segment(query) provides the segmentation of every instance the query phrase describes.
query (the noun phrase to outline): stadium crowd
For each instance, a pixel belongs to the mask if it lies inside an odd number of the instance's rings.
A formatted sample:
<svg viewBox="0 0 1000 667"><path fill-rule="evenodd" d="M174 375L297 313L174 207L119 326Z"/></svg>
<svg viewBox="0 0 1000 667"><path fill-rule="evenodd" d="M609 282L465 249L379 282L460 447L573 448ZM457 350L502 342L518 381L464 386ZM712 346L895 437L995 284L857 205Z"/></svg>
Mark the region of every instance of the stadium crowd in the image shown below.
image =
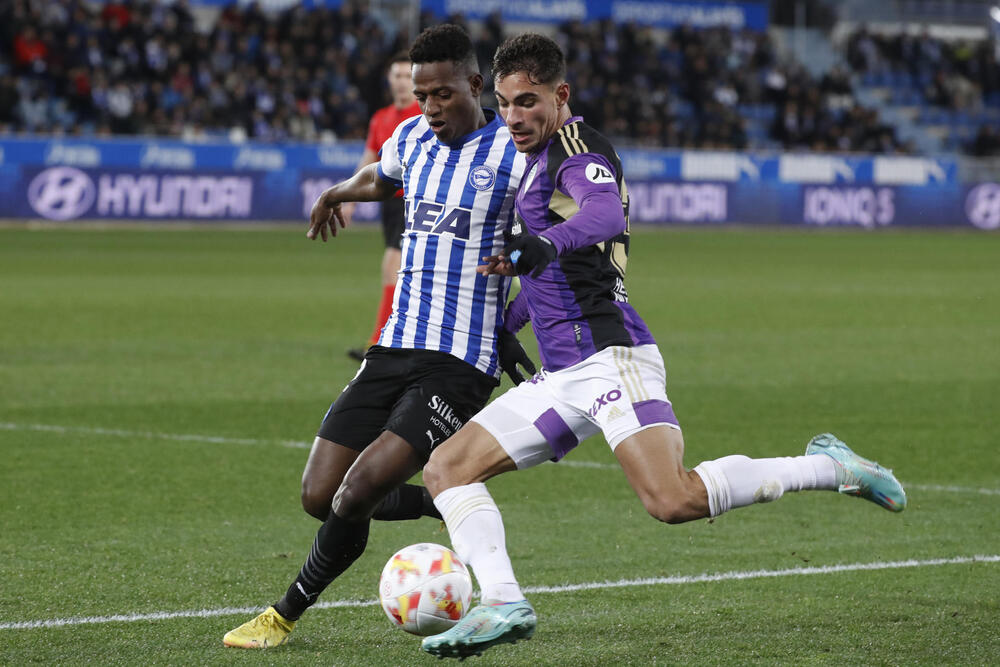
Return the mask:
<svg viewBox="0 0 1000 667"><path fill-rule="evenodd" d="M921 90L926 102L933 105L961 110L981 108L985 101L1000 95L1000 62L997 57L997 45L991 40L949 42L933 37L926 31L919 34L904 32L893 34L876 34L861 26L847 41L847 61L856 72L872 72L891 71L908 75L911 84Z"/></svg>
<svg viewBox="0 0 1000 667"><path fill-rule="evenodd" d="M384 65L392 54L406 46L404 37L371 16L358 1L346 0L338 9L296 7L277 14L264 13L255 5L232 5L222 11L209 32L199 31L187 0L169 4L132 0L111 0L97 7L77 0L10 0L0 4L0 132L175 136L193 140L212 135L265 141L363 139L370 113L385 104ZM848 71L836 68L817 80L798 64L781 60L766 33L678 28L664 38L646 27L608 22L565 23L556 35L567 55L576 111L618 143L693 148L779 147L823 151L909 152L875 110L857 104ZM963 104L969 96L963 89L994 90L999 85L996 65L977 52L966 54L929 39L887 40L865 33L853 37L848 49L849 64L858 71L903 61L935 85L939 74L945 78L932 95L945 104ZM499 16L493 16L472 32L485 71L504 34ZM944 85L958 75L969 86ZM748 132L763 122L766 132Z"/></svg>
<svg viewBox="0 0 1000 667"><path fill-rule="evenodd" d="M382 97L382 62L398 45L350 1L335 11L322 10L319 16L300 7L272 17L253 6L225 8L210 33L199 32L186 0L168 4L111 0L97 10L76 0L14 0L0 4L0 127L20 131L183 136L192 140L209 133L232 133L261 140L316 140L323 131L342 138L363 139L369 112Z"/></svg>
<svg viewBox="0 0 1000 667"><path fill-rule="evenodd" d="M773 118L769 136L786 148L827 151L903 152L909 148L897 141L893 130L879 122L877 111L860 107L854 101L850 79L842 69L833 70L818 82L800 65L779 60L768 34L724 29L695 30L688 27L677 28L661 46L649 30L630 25L572 23L560 30L569 65L569 76L574 88L574 107L615 140L691 148L748 148L746 111L763 110L764 116Z"/></svg>
<svg viewBox="0 0 1000 667"><path fill-rule="evenodd" d="M849 37L846 47L846 59L855 72L872 77L894 89L914 93L907 102L948 110L960 122L968 122L970 113L975 118L988 108L1000 108L1000 45L994 40L966 41L944 41L933 36L926 30L918 34L903 32L880 34L861 27ZM997 132L995 118L990 117L979 124L973 137L964 147L967 153L982 157L1000 156L1000 136Z"/></svg>

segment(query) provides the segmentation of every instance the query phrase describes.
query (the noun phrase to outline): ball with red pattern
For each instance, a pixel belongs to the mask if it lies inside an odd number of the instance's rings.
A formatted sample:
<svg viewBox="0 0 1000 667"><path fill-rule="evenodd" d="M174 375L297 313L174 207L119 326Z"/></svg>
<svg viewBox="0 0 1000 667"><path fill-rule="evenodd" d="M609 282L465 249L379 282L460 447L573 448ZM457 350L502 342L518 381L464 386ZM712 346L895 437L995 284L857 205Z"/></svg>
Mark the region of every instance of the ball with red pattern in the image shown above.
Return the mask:
<svg viewBox="0 0 1000 667"><path fill-rule="evenodd" d="M393 624L412 634L424 636L440 633L451 627L463 617L469 608L472 594L472 582L467 568L453 551L441 545L430 543L421 543L405 547L396 552L387 562L382 572L379 585L379 598L383 609Z"/></svg>

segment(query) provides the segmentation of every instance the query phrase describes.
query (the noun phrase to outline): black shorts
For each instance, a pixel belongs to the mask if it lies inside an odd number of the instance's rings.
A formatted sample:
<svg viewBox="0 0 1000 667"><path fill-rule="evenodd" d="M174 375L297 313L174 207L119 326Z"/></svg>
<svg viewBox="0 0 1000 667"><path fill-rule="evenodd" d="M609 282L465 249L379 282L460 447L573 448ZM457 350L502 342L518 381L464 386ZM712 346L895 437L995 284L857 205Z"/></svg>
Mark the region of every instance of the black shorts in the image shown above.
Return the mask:
<svg viewBox="0 0 1000 667"><path fill-rule="evenodd" d="M360 371L331 406L323 420L317 435L325 439L361 452L386 429L405 440L426 459L433 448L455 433L471 417L484 407L499 381L452 355L437 351L391 348L372 346L366 354Z"/></svg>
<svg viewBox="0 0 1000 667"><path fill-rule="evenodd" d="M393 198L381 202L381 212L382 228L385 246L387 248L392 248L401 249L402 245L402 236L405 226L405 207L403 198Z"/></svg>

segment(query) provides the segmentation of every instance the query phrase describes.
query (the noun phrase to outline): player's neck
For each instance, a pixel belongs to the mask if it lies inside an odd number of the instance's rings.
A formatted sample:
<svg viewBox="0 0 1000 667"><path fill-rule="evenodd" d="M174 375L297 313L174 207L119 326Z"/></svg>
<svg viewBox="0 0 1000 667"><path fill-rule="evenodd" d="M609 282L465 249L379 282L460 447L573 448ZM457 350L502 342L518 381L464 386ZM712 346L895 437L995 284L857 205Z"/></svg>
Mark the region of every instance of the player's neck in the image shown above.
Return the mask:
<svg viewBox="0 0 1000 667"><path fill-rule="evenodd" d="M533 154L540 153L547 146L549 142L556 134L573 116L567 103L560 109L553 127L544 140L540 142L536 148L529 151Z"/></svg>
<svg viewBox="0 0 1000 667"><path fill-rule="evenodd" d="M557 130L567 123L573 116L568 104L564 104L559 111L557 128L555 129Z"/></svg>
<svg viewBox="0 0 1000 667"><path fill-rule="evenodd" d="M407 99L396 99L393 101L393 105L397 110L401 110L405 109L413 104L416 98L411 97Z"/></svg>
<svg viewBox="0 0 1000 667"><path fill-rule="evenodd" d="M481 105L478 109L478 115L475 127L474 127L473 131L480 129L486 125L488 121Z"/></svg>
<svg viewBox="0 0 1000 667"><path fill-rule="evenodd" d="M465 137L477 131L487 125L488 121L482 107L477 107L478 114L473 122L466 131L460 132L459 137Z"/></svg>

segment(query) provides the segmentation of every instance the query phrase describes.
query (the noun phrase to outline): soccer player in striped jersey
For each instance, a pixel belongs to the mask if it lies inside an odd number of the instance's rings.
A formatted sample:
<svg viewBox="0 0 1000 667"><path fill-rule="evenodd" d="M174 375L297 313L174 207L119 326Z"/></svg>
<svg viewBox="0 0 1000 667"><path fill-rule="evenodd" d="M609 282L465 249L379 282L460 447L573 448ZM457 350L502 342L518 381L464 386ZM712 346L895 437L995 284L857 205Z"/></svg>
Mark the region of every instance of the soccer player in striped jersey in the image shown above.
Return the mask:
<svg viewBox="0 0 1000 667"><path fill-rule="evenodd" d="M426 462L432 449L449 437L486 404L503 368L517 382L523 379L515 364L536 371L513 335L500 329L511 278L476 271L481 258L499 253L513 218L513 200L524 169L525 157L516 150L499 115L478 105L483 83L470 38L457 26L445 25L425 30L410 49L414 93L423 115L403 121L382 147L380 160L324 192L313 206L308 237L326 239L346 224L341 211L342 202L387 199L402 186L407 210L402 250L402 265L395 291L393 310L377 344L368 350L359 371L326 413L303 473L303 502L308 512L324 520L305 564L281 600L260 615L225 635L224 645L247 648L266 648L284 644L295 623L322 591L364 552L371 518L411 518L437 513L424 488L405 484Z"/></svg>
<svg viewBox="0 0 1000 667"><path fill-rule="evenodd" d="M570 112L564 60L558 45L546 36L527 34L507 40L494 55L493 74L499 106L518 150L528 155L527 170L516 197L515 239L480 268L486 274L521 275L521 292L510 307L504 327L514 331L531 319L544 365L542 372L499 397L432 453L423 477L448 527L456 552L475 571L483 601L447 632L423 639L422 649L439 657L467 657L499 644L532 637L536 623L535 612L520 590L507 555L501 515L483 482L500 473L560 458L586 438L602 432L648 513L666 524L717 516L732 508L776 500L786 491L829 489L864 497L892 511L901 511L907 502L902 488L891 472L859 456L829 433L812 438L804 456L758 459L736 455L702 463L693 470L684 469L682 432L666 393L664 364L651 333L630 303L624 281L629 238L628 195L619 159L609 141Z"/></svg>

